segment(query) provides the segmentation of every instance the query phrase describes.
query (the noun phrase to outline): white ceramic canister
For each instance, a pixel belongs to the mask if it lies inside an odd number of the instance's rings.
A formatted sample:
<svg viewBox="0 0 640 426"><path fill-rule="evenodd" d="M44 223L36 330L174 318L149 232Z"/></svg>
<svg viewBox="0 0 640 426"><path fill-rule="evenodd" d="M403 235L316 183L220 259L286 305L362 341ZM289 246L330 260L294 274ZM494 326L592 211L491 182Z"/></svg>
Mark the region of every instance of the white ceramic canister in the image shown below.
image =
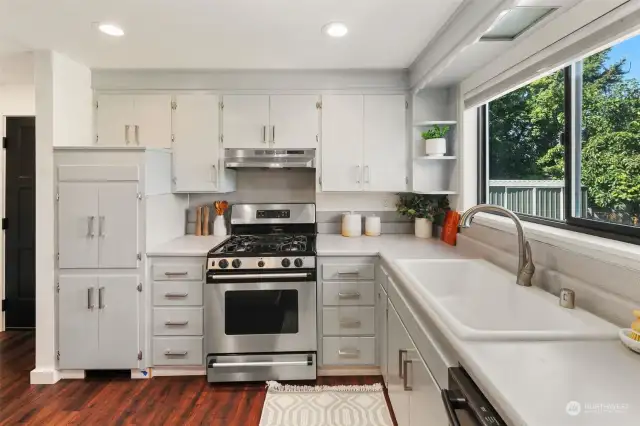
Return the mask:
<svg viewBox="0 0 640 426"><path fill-rule="evenodd" d="M381 233L381 218L378 216L372 215L365 218L365 235L370 236L379 236Z"/></svg>
<svg viewBox="0 0 640 426"><path fill-rule="evenodd" d="M342 220L342 236L349 237L358 237L362 235L362 219L360 214L356 214L352 212L343 213Z"/></svg>

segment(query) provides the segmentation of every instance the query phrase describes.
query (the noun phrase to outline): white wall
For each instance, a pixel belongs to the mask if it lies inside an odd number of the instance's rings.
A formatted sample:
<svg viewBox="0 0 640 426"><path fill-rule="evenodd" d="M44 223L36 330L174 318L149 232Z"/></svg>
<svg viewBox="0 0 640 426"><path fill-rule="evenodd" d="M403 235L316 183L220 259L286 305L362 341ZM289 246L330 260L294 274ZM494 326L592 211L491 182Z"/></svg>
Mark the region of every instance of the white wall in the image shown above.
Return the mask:
<svg viewBox="0 0 640 426"><path fill-rule="evenodd" d="M87 97L90 92L90 72L84 67L55 52L47 51L37 51L34 56L35 78L36 142L36 233L37 237L36 252L36 353L35 368L31 373L31 384L50 384L59 380L55 362L56 344L55 279L54 214L55 200L53 146L72 145L80 145L90 140L91 130L91 96Z"/></svg>

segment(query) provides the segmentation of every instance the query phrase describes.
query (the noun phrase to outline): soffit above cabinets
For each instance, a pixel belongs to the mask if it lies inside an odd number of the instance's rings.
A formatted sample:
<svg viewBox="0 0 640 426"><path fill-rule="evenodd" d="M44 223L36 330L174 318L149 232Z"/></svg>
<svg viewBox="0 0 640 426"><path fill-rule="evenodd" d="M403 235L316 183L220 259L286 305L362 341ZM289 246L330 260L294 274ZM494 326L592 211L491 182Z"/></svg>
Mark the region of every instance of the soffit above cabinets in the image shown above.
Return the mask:
<svg viewBox="0 0 640 426"><path fill-rule="evenodd" d="M420 52L465 0L268 0L112 0L108 1L44 0L0 0L0 56L4 47L3 40L16 43L26 49L53 49L93 68L126 69L407 69ZM345 22L349 31L345 37L335 40L322 33L321 28L330 21ZM124 37L109 37L96 30L99 22L114 22L125 30Z"/></svg>

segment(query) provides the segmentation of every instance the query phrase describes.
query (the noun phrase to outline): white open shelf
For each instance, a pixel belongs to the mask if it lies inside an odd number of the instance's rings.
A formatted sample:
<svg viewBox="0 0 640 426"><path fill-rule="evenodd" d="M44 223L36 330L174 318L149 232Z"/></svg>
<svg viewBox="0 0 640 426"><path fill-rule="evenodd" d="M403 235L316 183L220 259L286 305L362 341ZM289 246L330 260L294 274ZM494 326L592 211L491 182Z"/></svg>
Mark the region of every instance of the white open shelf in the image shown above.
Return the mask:
<svg viewBox="0 0 640 426"><path fill-rule="evenodd" d="M441 160L456 160L457 156L450 155L438 156L429 156L423 155L425 156L418 156L413 159L418 160L424 160L428 161Z"/></svg>
<svg viewBox="0 0 640 426"><path fill-rule="evenodd" d="M412 191L417 194L428 195L456 195L458 191L453 191L445 190L437 191L433 190L435 191Z"/></svg>
<svg viewBox="0 0 640 426"><path fill-rule="evenodd" d="M422 127L438 125L440 126L447 125L456 125L458 121L449 121L445 120L441 121L435 120L427 120L425 121L415 122L413 127Z"/></svg>

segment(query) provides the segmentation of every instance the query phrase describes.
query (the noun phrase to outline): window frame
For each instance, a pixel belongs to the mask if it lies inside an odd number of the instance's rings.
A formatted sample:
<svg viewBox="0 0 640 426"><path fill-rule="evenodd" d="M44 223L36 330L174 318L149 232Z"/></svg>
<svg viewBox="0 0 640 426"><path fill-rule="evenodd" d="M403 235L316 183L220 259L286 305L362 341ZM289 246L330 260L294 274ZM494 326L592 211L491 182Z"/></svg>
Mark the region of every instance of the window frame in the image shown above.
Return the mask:
<svg viewBox="0 0 640 426"><path fill-rule="evenodd" d="M516 213L521 220L538 224L633 244L640 245L640 227L633 227L625 225L596 221L575 216L574 201L574 160L573 153L576 142L574 128L575 101L577 98L573 95L582 94L580 87L576 91L577 69L582 67L571 64L563 68L564 80L564 98L565 120L563 140L564 152L564 206L565 220L556 220L520 213ZM488 172L489 164L489 125L488 102L478 107L478 182L477 189L478 203L488 203L489 176Z"/></svg>

